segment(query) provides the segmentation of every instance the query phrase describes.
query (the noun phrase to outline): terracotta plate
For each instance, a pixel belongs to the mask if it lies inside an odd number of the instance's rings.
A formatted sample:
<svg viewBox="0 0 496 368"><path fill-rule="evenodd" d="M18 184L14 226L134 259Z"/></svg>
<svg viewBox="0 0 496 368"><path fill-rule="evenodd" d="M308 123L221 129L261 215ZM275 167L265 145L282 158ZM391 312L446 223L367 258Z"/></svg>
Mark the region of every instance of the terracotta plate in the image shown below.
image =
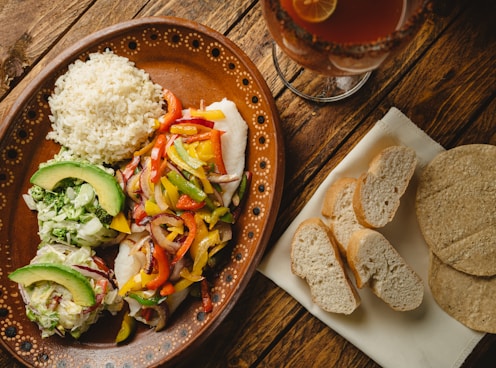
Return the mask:
<svg viewBox="0 0 496 368"><path fill-rule="evenodd" d="M186 350L199 345L232 309L260 261L272 230L280 203L283 177L283 151L276 109L269 89L255 66L240 49L222 35L202 25L175 18L156 17L138 19L107 28L82 40L53 61L31 84L16 103L7 118L8 127L0 143L1 168L0 172L0 336L2 344L23 364L34 367L150 367L175 360ZM51 337L42 340L38 328L25 317L24 306L16 285L8 280L7 276L11 271L28 263L35 254L38 242L36 214L29 211L21 198L29 187L29 179L40 163L52 157L60 147L44 139L50 128L47 98L52 92L55 79L66 71L68 65L78 58L85 59L90 52L103 51L107 48L135 62L137 66L148 71L154 81L171 90L180 98L185 106L198 106L202 98L208 104L226 97L234 101L249 126L249 137L246 168L254 174L245 210L235 228L231 259L216 279L213 290L214 310L209 315L203 312L199 301L191 299L174 315L168 328L158 333L144 327L139 328L136 336L128 345L116 346L113 342L120 325L120 318L105 316L78 341L68 338Z"/></svg>

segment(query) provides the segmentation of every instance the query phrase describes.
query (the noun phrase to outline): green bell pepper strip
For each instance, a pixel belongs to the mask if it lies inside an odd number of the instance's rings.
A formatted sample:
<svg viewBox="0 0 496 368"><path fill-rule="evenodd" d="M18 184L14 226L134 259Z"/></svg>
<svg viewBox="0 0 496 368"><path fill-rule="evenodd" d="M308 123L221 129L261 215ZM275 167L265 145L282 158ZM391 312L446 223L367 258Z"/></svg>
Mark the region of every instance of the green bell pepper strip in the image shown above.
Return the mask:
<svg viewBox="0 0 496 368"><path fill-rule="evenodd" d="M174 145L178 154L183 161L189 166L194 169L198 169L203 166L207 164L201 160L198 159L191 156L187 151L182 142L182 139L179 137L174 140Z"/></svg>
<svg viewBox="0 0 496 368"><path fill-rule="evenodd" d="M160 304L168 298L166 297L161 297L155 296L148 298L147 298L136 293L130 293L126 296L128 296L135 300L140 304L144 306L152 306Z"/></svg>
<svg viewBox="0 0 496 368"><path fill-rule="evenodd" d="M207 198L207 194L202 190L186 179L176 171L171 171L167 173L167 177L171 183L177 187L180 192L187 195L191 198L197 202L202 202Z"/></svg>

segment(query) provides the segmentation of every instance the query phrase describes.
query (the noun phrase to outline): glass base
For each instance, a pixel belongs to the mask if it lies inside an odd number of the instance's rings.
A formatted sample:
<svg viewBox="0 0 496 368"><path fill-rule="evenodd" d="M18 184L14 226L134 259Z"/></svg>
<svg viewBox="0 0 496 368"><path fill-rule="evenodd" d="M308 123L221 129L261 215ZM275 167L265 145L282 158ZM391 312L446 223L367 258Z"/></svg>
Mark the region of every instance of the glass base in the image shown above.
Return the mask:
<svg viewBox="0 0 496 368"><path fill-rule="evenodd" d="M341 76L326 76L308 69L302 67L290 58L278 47L276 43L273 43L272 53L274 65L279 76L285 85L294 93L303 98L311 101L323 103L337 101L344 99L350 96L360 89L366 82L371 75L370 71L359 75Z"/></svg>

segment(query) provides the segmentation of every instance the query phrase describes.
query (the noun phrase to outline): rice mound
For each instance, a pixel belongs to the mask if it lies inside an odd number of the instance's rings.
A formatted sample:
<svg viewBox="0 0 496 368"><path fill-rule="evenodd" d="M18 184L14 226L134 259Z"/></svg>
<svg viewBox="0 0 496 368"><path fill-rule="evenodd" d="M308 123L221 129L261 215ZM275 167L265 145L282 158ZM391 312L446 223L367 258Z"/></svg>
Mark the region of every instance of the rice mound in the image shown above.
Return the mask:
<svg viewBox="0 0 496 368"><path fill-rule="evenodd" d="M162 87L152 82L148 74L126 58L107 51L103 53L92 53L86 62L79 60L70 65L67 72L56 80L54 91L48 100L51 111L50 119L53 130L47 134L47 139L51 139L66 147L76 155L93 163L115 163L131 157L133 153L143 145L154 130L155 121L162 113Z"/></svg>

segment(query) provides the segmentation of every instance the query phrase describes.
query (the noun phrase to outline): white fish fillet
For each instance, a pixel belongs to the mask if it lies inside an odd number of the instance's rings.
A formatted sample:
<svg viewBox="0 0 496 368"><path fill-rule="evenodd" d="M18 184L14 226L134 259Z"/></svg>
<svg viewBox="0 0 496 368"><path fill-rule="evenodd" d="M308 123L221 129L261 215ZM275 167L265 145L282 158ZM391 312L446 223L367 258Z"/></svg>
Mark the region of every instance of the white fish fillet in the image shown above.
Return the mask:
<svg viewBox="0 0 496 368"><path fill-rule="evenodd" d="M225 183L221 185L224 190L222 197L224 202L224 206L229 206L233 195L239 185L241 179L245 168L245 159L248 131L248 126L237 109L235 103L225 98L222 101L213 103L205 108L208 110L219 110L223 111L225 118L221 120L216 120L214 128L226 132L221 136L222 144L222 149L224 162L227 173L231 175L236 175L239 179L229 183Z"/></svg>

